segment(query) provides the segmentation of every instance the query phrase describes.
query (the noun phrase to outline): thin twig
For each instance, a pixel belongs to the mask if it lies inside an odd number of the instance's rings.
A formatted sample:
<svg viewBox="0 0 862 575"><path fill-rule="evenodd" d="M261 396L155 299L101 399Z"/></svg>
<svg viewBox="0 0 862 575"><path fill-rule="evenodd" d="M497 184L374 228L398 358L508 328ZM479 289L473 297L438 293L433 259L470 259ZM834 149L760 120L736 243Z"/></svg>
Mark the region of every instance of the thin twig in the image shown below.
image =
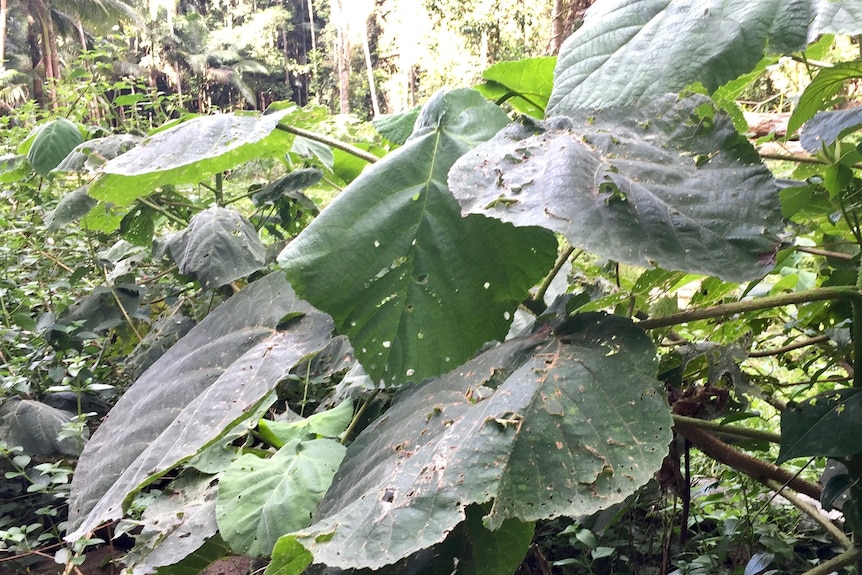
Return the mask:
<svg viewBox="0 0 862 575"><path fill-rule="evenodd" d="M812 345L823 343L829 340L829 336L824 334L790 344L770 350L754 351L748 353L748 357L755 358L765 357L779 355L791 351Z"/></svg>
<svg viewBox="0 0 862 575"><path fill-rule="evenodd" d="M359 421L371 404L381 390L379 386L373 392L364 402L351 421L344 433L341 440L342 445L346 444L346 443L358 424Z"/></svg>

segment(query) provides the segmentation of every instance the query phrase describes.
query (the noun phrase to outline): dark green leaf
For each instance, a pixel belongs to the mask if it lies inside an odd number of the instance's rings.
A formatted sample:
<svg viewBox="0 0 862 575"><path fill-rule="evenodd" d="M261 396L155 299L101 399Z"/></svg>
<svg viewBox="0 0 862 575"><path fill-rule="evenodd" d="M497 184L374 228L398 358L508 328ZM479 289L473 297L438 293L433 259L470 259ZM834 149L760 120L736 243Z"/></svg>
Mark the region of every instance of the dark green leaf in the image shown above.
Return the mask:
<svg viewBox="0 0 862 575"><path fill-rule="evenodd" d="M862 10L856 0L835 1L807 0L788 2L729 0L719 5L696 2L681 3L668 0L607 0L594 3L587 12L584 24L562 46L555 75L555 85L548 109L548 115L567 115L578 109L649 102L657 97L699 82L711 92L723 84L753 69L767 51L780 54L801 50L820 34L834 32L856 34L862 32Z"/></svg>
<svg viewBox="0 0 862 575"><path fill-rule="evenodd" d="M862 417L862 389L844 389L822 394L798 404L791 404L781 413L781 444L777 464L797 457L814 456L840 458L862 452L862 436L859 432L859 422Z"/></svg>
<svg viewBox="0 0 862 575"><path fill-rule="evenodd" d="M554 263L557 239L543 229L518 229L484 217L462 218L445 182L448 171L453 162L472 146L490 137L508 121L504 113L473 90L460 90L433 98L417 121L417 131L405 145L366 170L281 253L279 260L296 290L317 307L332 315L340 331L349 336L358 358L373 379L393 382L418 381L457 366L487 341L504 337L517 304Z"/></svg>
<svg viewBox="0 0 862 575"><path fill-rule="evenodd" d="M292 535L313 553L315 562L343 568L378 568L442 541L451 529L465 518L465 509L472 503L495 501L484 523L491 530L499 529L509 517L529 522L541 518L589 514L621 501L650 479L664 457L670 436L671 417L661 385L655 379L655 349L648 337L625 318L586 313L560 326L552 337L546 328L527 338L511 340L484 353L442 377L404 391L389 410L350 445L347 456L317 514L315 525Z"/></svg>
<svg viewBox="0 0 862 575"><path fill-rule="evenodd" d="M848 489L852 486L855 481L850 475L846 473L833 475L826 483L821 493L820 502L822 507L827 511L831 511L835 506L836 500L847 494Z"/></svg>
<svg viewBox="0 0 862 575"><path fill-rule="evenodd" d="M462 157L450 172L449 182L465 213L480 213L519 225L539 225L564 234L572 244L617 262L713 275L735 282L761 277L771 269L784 227L775 181L747 142L724 115L715 113L707 98L694 96L684 99L664 98L649 106L605 110L594 115L552 119L533 125L514 125Z"/></svg>
<svg viewBox="0 0 862 575"><path fill-rule="evenodd" d="M276 128L277 124L294 109L288 110L262 116L255 114L220 114L195 118L152 136L139 145L105 164L102 169L103 175L91 185L90 194L94 198L125 206L139 197L148 195L157 188L170 184L183 184L196 183L256 158L284 156L293 141L293 136Z"/></svg>
<svg viewBox="0 0 862 575"><path fill-rule="evenodd" d="M193 276L200 281L204 288L209 289L224 285L261 269L265 262L265 249L255 229L243 216L234 210L218 207L212 207L194 216L186 230L173 236L168 243L173 259L177 262L181 273Z"/></svg>
<svg viewBox="0 0 862 575"><path fill-rule="evenodd" d="M252 415L257 404L306 356L323 348L330 339L331 320L297 299L281 273L276 273L252 283L210 314L165 354L128 389L102 424L80 458L73 481L70 499L70 541L84 536L105 520L119 518L132 496L145 486L219 439L226 429ZM282 330L275 329L282 317L297 313L305 315Z"/></svg>
<svg viewBox="0 0 862 575"><path fill-rule="evenodd" d="M30 164L37 173L46 177L76 146L82 142L83 138L79 129L75 124L63 118L59 118L43 126L36 136L27 154Z"/></svg>
<svg viewBox="0 0 862 575"><path fill-rule="evenodd" d="M855 107L851 109L819 112L812 118L804 123L800 138L800 142L805 150L811 153L815 153L821 150L823 146L830 146L838 139L850 132L862 126L862 107Z"/></svg>
<svg viewBox="0 0 862 575"><path fill-rule="evenodd" d="M305 168L292 171L277 180L266 185L251 197L255 206L275 203L285 197L303 202L309 201L307 197L299 192L318 183L321 179L323 174L320 170L313 168ZM309 205L303 205L307 208L317 208L313 202Z"/></svg>
<svg viewBox="0 0 862 575"><path fill-rule="evenodd" d="M281 536L309 525L315 508L326 492L344 455L345 447L333 439L316 439L309 441L291 440L268 460L252 454L245 454L231 464L219 482L216 516L220 534L236 553L254 556L268 556Z"/></svg>
<svg viewBox="0 0 862 575"><path fill-rule="evenodd" d="M487 69L482 76L486 83L475 86L477 90L487 98L498 103L506 102L519 112L539 119L543 118L553 87L556 57L546 57L528 58L511 62L500 62Z"/></svg>
<svg viewBox="0 0 862 575"><path fill-rule="evenodd" d="M58 436L63 427L75 414L57 409L41 402L11 396L0 400L0 437L10 447L22 447L25 454L36 456L52 456L58 454L76 456L81 452L87 437L69 437L59 440Z"/></svg>
<svg viewBox="0 0 862 575"><path fill-rule="evenodd" d="M839 63L832 67L822 68L803 92L788 122L787 132L788 136L794 134L805 122L814 117L816 113L831 107L835 96L848 80L862 77L862 61Z"/></svg>
<svg viewBox="0 0 862 575"><path fill-rule="evenodd" d="M383 115L375 118L372 123L379 133L392 143L399 145L403 145L412 133L416 120L419 115L421 107L417 106L406 112L398 114Z"/></svg>

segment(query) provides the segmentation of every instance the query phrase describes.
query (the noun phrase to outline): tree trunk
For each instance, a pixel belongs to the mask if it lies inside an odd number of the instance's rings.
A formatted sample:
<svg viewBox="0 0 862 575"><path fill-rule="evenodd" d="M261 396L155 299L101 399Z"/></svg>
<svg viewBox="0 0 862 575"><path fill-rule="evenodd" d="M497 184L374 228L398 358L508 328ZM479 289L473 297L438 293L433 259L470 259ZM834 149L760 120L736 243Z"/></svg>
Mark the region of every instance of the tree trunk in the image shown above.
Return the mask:
<svg viewBox="0 0 862 575"><path fill-rule="evenodd" d="M552 55L558 54L563 41L577 29L582 24L585 11L591 6L594 0L554 0L552 7L552 31L548 46L547 52Z"/></svg>
<svg viewBox="0 0 862 575"><path fill-rule="evenodd" d="M0 71L5 70L5 45L6 39L7 9L7 0L0 0Z"/></svg>
<svg viewBox="0 0 862 575"><path fill-rule="evenodd" d="M365 60L370 93L373 113L375 117L380 115L380 109L373 71L373 66L371 56L367 22L367 20L363 36L363 48Z"/></svg>
<svg viewBox="0 0 862 575"><path fill-rule="evenodd" d="M351 50L350 41L347 30L342 28L338 28L336 38L336 54L339 85L339 91L340 113L345 114L350 113L349 90L350 64L350 54Z"/></svg>
<svg viewBox="0 0 862 575"><path fill-rule="evenodd" d="M50 98L49 103L50 109L57 109L56 82L59 77L59 58L55 34L49 6L42 0L28 0L28 11L33 20L29 20L31 26L35 25L37 30L36 35L41 39L41 63L45 71L45 78L48 84ZM31 59L33 46L31 43Z"/></svg>

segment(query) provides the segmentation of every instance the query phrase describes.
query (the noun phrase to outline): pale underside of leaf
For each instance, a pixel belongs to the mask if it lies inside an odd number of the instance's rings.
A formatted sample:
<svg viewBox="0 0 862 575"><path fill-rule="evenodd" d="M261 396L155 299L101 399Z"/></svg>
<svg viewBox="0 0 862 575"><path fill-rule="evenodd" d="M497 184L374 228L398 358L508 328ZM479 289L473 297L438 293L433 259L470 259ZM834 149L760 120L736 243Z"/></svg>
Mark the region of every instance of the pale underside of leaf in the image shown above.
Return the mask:
<svg viewBox="0 0 862 575"><path fill-rule="evenodd" d="M562 45L555 75L555 85L547 111L547 115L568 115L578 109L647 102L666 93L679 91L697 81L711 91L751 70L766 53L789 53L800 50L823 33L860 33L862 26L862 10L855 0L834 1L820 0L726 0L689 1L654 0L609 0L594 3L586 15L584 24Z"/></svg>
<svg viewBox="0 0 862 575"><path fill-rule="evenodd" d="M771 269L783 229L776 183L747 142L737 135L729 119L714 112L707 99L698 96L685 99L669 97L643 108L613 108L571 120L558 117L536 125L512 126L461 158L450 171L450 186L465 213L483 214L519 225L538 225L564 234L572 244L612 260L642 266L714 275L733 282L759 278Z"/></svg>
<svg viewBox="0 0 862 575"><path fill-rule="evenodd" d="M132 496L146 485L216 441L232 425L253 413L255 408L298 362L324 347L330 338L331 320L296 298L283 276L277 272L251 284L209 315L146 371L126 392L102 424L83 453L76 469L70 499L70 542L84 536L103 521L119 518ZM279 329L284 317L299 315L283 329Z"/></svg>

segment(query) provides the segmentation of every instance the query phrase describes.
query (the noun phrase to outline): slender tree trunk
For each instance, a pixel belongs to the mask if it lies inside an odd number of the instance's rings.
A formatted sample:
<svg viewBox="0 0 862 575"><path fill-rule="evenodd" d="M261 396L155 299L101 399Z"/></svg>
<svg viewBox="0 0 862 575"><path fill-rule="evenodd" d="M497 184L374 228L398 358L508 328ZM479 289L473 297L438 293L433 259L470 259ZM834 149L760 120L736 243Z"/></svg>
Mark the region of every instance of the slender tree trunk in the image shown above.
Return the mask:
<svg viewBox="0 0 862 575"><path fill-rule="evenodd" d="M42 0L28 0L28 10L32 19L29 23L36 26L38 31L37 35L41 40L41 62L45 71L45 78L48 84L50 97L49 104L52 110L57 108L56 81L59 77L59 59L53 23L48 5Z"/></svg>
<svg viewBox="0 0 862 575"><path fill-rule="evenodd" d="M336 38L336 52L339 86L339 91L340 113L345 114L350 113L349 90L350 62L350 42L347 29L338 28Z"/></svg>
<svg viewBox="0 0 862 575"><path fill-rule="evenodd" d="M363 48L366 66L373 113L375 117L380 115L380 109L373 71L368 31L367 20L366 20L363 38Z"/></svg>
<svg viewBox="0 0 862 575"><path fill-rule="evenodd" d="M314 13L313 0L308 0L309 26L311 37L311 41L312 51L316 51L316 37L314 17Z"/></svg>
<svg viewBox="0 0 862 575"><path fill-rule="evenodd" d="M5 45L6 39L7 9L7 0L0 0L0 71L5 70Z"/></svg>
<svg viewBox="0 0 862 575"><path fill-rule="evenodd" d="M567 9L566 0L554 0L551 13L552 25L551 37L548 45L547 52L552 55L558 54L563 39L564 29L565 13Z"/></svg>
<svg viewBox="0 0 862 575"><path fill-rule="evenodd" d="M34 73L32 82L33 92L33 98L39 106L44 108L46 106L43 83L44 78L40 71L42 59L38 41L37 26L34 17L29 13L27 18L28 24L28 28L27 35L32 69Z"/></svg>

